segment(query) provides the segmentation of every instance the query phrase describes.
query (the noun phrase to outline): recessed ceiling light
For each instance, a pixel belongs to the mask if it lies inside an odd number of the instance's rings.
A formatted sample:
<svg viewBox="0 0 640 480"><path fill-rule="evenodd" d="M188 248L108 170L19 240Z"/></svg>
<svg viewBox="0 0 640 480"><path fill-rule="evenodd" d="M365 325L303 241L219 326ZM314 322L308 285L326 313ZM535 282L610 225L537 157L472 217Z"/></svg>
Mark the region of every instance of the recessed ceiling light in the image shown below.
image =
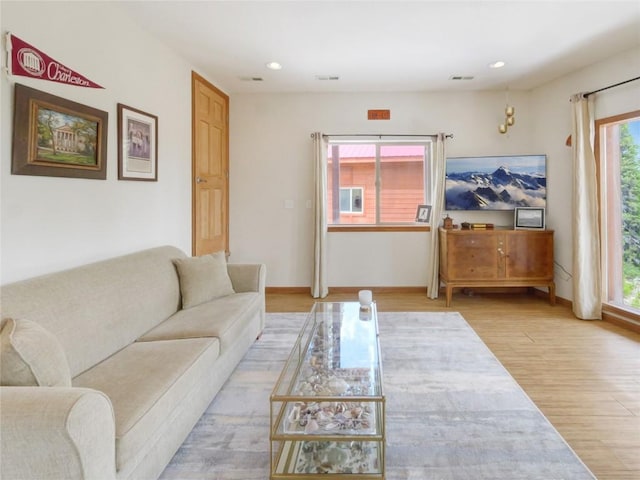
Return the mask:
<svg viewBox="0 0 640 480"><path fill-rule="evenodd" d="M496 61L494 62L489 64L489 68L495 69L504 67L505 66L505 62L503 61Z"/></svg>
<svg viewBox="0 0 640 480"><path fill-rule="evenodd" d="M282 69L282 65L280 63L274 61L266 63L266 67L272 70L280 70Z"/></svg>

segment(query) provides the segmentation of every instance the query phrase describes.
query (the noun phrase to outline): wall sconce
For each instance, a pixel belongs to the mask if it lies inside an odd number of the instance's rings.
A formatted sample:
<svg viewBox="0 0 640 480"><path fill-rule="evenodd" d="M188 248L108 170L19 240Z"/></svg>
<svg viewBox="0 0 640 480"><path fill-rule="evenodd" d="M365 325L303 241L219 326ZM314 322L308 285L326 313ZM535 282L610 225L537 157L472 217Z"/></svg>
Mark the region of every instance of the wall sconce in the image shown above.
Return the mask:
<svg viewBox="0 0 640 480"><path fill-rule="evenodd" d="M507 131L509 126L513 126L515 122L515 107L507 105L505 109L505 122L499 125L499 132L504 135Z"/></svg>

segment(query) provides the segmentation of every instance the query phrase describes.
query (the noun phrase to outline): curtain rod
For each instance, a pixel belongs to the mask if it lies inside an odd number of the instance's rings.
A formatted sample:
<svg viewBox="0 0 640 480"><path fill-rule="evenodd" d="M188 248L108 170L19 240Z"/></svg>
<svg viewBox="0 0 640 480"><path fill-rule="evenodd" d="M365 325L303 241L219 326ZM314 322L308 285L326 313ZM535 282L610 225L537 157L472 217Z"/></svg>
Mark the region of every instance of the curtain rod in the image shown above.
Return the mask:
<svg viewBox="0 0 640 480"><path fill-rule="evenodd" d="M588 97L590 95L622 85L628 83L638 80L640 80L640 76L633 78L614 84L595 90L584 94L584 97Z"/></svg>
<svg viewBox="0 0 640 480"><path fill-rule="evenodd" d="M323 134L323 137L380 137L378 138L387 137L436 137L438 134L424 134L420 135L414 134ZM448 134L444 136L447 138L452 138L455 136L452 134Z"/></svg>

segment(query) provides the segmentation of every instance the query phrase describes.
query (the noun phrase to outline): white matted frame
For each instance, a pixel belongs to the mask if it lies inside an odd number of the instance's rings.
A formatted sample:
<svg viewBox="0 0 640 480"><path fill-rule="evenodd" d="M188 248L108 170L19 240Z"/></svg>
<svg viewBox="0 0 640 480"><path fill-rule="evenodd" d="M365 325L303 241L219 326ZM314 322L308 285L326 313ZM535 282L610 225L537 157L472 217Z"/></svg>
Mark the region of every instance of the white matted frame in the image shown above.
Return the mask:
<svg viewBox="0 0 640 480"><path fill-rule="evenodd" d="M415 222L422 223L429 223L430 219L432 207L431 205L418 205L417 209L416 214Z"/></svg>
<svg viewBox="0 0 640 480"><path fill-rule="evenodd" d="M545 230L546 226L546 221L545 208L539 207L518 207L514 209L514 229Z"/></svg>
<svg viewBox="0 0 640 480"><path fill-rule="evenodd" d="M157 181L158 153L158 117L128 106L118 103L117 107L118 115L118 180Z"/></svg>

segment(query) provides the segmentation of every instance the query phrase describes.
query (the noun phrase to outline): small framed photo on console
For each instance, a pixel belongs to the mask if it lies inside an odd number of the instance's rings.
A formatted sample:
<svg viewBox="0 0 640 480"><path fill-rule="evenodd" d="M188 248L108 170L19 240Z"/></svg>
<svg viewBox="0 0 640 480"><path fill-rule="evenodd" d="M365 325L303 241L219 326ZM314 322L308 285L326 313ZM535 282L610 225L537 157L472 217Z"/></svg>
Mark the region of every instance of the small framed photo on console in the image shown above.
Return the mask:
<svg viewBox="0 0 640 480"><path fill-rule="evenodd" d="M514 229L545 230L545 209L540 207L518 207L514 209Z"/></svg>
<svg viewBox="0 0 640 480"><path fill-rule="evenodd" d="M424 223L428 223L430 220L430 218L432 207L431 205L418 205L417 209L416 214L415 222Z"/></svg>

